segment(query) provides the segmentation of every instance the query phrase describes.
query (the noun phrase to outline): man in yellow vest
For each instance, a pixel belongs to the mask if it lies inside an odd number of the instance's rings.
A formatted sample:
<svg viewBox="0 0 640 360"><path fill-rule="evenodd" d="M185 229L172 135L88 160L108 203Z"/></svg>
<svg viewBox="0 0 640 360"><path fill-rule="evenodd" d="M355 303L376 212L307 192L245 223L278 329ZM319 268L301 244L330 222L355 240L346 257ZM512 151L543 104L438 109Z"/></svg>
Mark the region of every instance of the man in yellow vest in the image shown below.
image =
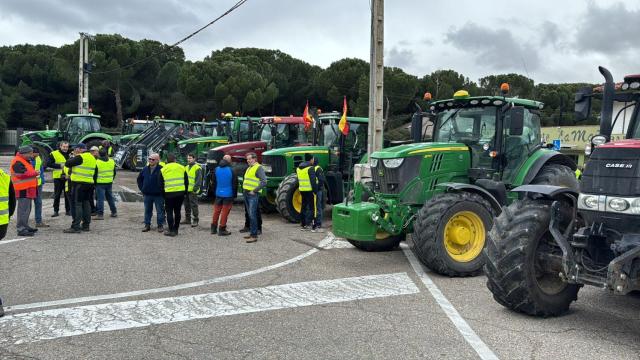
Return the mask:
<svg viewBox="0 0 640 360"><path fill-rule="evenodd" d="M60 199L63 194L65 195L65 211L66 215L70 215L70 200L66 195L65 189L66 177L63 172L64 165L69 157L69 142L63 141L59 143L58 149L50 153L47 167L52 168L53 172L52 174L54 186L54 193L53 208L54 212L52 217L58 217L59 215Z"/></svg>
<svg viewBox="0 0 640 360"><path fill-rule="evenodd" d="M41 157L38 148L34 146L34 156L31 161L31 163L34 167L34 169L38 170L40 173L37 179L37 188L38 190L36 198L34 200L35 214L36 228L46 228L51 226L43 222L42 215L42 191L45 180L44 174L45 168Z"/></svg>
<svg viewBox="0 0 640 360"><path fill-rule="evenodd" d="M71 171L71 189L75 210L73 216L73 221L70 228L64 230L64 233L79 233L90 230L91 216L91 203L93 195L97 173L97 164L96 159L93 155L86 151L86 145L81 143L76 146L76 156L68 160L65 164Z"/></svg>
<svg viewBox="0 0 640 360"><path fill-rule="evenodd" d="M117 210L112 191L112 185L116 175L115 162L112 158L108 157L106 149L99 150L99 156L97 161L96 195L97 199L96 204L96 215L95 220L104 220L104 202L106 197L111 213L111 217L113 218L117 217Z"/></svg>
<svg viewBox="0 0 640 360"><path fill-rule="evenodd" d="M250 223L250 234L244 237L247 243L255 243L258 239L258 219L260 216L260 211L258 203L260 190L266 186L266 175L264 169L257 161L257 155L254 153L247 153L246 158L248 167L244 175L243 183L242 187L244 200L245 210L249 217Z"/></svg>
<svg viewBox="0 0 640 360"><path fill-rule="evenodd" d="M315 198L317 191L318 184L316 179L314 166L313 165L313 157L309 154L305 154L305 161L299 164L296 172L298 179L298 189L301 195L302 200L300 217L301 223L301 231L309 231L311 224L313 227L313 231L315 231L315 224L313 221L315 217Z"/></svg>
<svg viewBox="0 0 640 360"><path fill-rule="evenodd" d="M5 173L1 168L0 171L0 241L6 236L10 218L13 214L16 202L14 188L10 176ZM4 311L2 303L2 299L0 299L0 317L4 316Z"/></svg>
<svg viewBox="0 0 640 360"><path fill-rule="evenodd" d="M168 229L164 235L173 237L178 235L179 228L181 217L181 210L185 195L189 185L188 177L186 169L181 165L176 162L176 156L172 153L167 154L167 162L165 166L161 168L160 184L163 192Z"/></svg>
<svg viewBox="0 0 640 360"><path fill-rule="evenodd" d="M329 193L325 190L329 188L328 187L326 177L322 168L319 164L317 157L313 157L312 159L315 175L317 182L317 189L315 201L316 205L314 223L315 232L322 232L324 231L321 226L322 224L324 209L324 204L326 203ZM314 232L313 228L311 232Z"/></svg>
<svg viewBox="0 0 640 360"><path fill-rule="evenodd" d="M98 150L100 151L104 149L107 149L105 150L106 152L108 157L112 158L114 154L113 146L111 144L109 140L103 140Z"/></svg>
<svg viewBox="0 0 640 360"><path fill-rule="evenodd" d="M182 224L191 224L192 227L197 227L199 222L198 196L202 182L203 172L199 164L197 163L195 154L191 153L187 157L188 164L186 168L189 182L189 187L184 199L185 214L185 218ZM193 213L193 220L191 220L191 216Z"/></svg>

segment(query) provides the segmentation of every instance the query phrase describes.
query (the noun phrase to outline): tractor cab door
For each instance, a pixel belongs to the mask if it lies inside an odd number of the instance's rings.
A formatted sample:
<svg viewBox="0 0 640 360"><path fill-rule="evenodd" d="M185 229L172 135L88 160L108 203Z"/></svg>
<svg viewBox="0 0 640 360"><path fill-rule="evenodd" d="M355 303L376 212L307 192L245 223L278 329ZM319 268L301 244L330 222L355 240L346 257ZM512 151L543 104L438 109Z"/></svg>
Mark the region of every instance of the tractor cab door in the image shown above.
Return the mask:
<svg viewBox="0 0 640 360"><path fill-rule="evenodd" d="M503 171L502 179L506 183L512 183L514 178L518 175L518 170L536 148L540 146L542 142L541 138L540 117L538 112L523 108L523 116L522 129L513 134L511 120L512 112L508 111L504 114L503 122L504 133L503 154L500 158L502 163Z"/></svg>

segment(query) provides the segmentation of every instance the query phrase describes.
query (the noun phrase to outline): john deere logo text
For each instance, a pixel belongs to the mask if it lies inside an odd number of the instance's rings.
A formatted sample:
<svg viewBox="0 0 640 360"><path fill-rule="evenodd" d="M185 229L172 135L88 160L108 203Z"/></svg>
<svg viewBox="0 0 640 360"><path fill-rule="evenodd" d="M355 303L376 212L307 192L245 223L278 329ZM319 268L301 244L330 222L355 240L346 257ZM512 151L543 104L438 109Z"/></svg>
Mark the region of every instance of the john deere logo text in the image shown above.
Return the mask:
<svg viewBox="0 0 640 360"><path fill-rule="evenodd" d="M607 168L620 168L629 169L633 167L633 165L632 164L620 163L609 163L605 164L606 169Z"/></svg>

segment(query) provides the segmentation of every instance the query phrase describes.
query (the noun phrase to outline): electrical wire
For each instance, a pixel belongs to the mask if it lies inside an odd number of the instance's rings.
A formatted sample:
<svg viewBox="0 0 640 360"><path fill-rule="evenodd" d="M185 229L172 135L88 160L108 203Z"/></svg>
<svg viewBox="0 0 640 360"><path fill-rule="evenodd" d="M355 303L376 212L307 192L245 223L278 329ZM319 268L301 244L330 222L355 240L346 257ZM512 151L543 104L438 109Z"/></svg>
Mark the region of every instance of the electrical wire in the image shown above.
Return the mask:
<svg viewBox="0 0 640 360"><path fill-rule="evenodd" d="M148 56L142 59L138 60L126 65L121 66L115 69L108 70L96 72L92 72L92 75L113 73L114 72L134 66L147 61L152 58L156 57L156 56L185 42L215 23L225 17L248 1L249 0L240 0L225 12L216 18L187 36L183 38L171 45L167 48L161 51L155 52Z"/></svg>

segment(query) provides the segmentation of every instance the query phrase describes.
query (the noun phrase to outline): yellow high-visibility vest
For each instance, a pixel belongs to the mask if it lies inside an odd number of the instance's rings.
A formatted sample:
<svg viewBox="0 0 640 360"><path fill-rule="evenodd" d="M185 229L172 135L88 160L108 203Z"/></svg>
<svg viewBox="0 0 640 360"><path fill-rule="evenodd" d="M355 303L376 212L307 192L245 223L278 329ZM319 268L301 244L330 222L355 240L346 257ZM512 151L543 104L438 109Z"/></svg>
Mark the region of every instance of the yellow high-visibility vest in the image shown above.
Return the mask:
<svg viewBox="0 0 640 360"><path fill-rule="evenodd" d="M36 171L40 171L42 167L42 160L40 156L39 155L35 157L35 167L34 167ZM42 174L37 176L37 185L40 186L42 185Z"/></svg>
<svg viewBox="0 0 640 360"><path fill-rule="evenodd" d="M196 174L198 170L202 170L199 164L195 163L194 165L188 165L188 172L187 170L189 184L188 185L188 190L189 192L193 192L196 178Z"/></svg>
<svg viewBox="0 0 640 360"><path fill-rule="evenodd" d="M97 162L94 156L87 152L83 152L85 153L80 154L83 160L81 165L74 166L72 170L71 179L72 182L94 184L94 175L96 168Z"/></svg>
<svg viewBox="0 0 640 360"><path fill-rule="evenodd" d="M69 192L70 177L69 176L70 172L70 168L64 166L62 170L66 177L65 184L65 191L68 192Z"/></svg>
<svg viewBox="0 0 640 360"><path fill-rule="evenodd" d="M51 151L51 156L54 158L55 164L60 165L61 167L65 164L67 160L66 159L60 150L56 150L52 152ZM61 178L62 172L62 168L60 169L54 169L53 172L53 179L57 179Z"/></svg>
<svg viewBox="0 0 640 360"><path fill-rule="evenodd" d="M313 190L309 174L309 170L311 169L311 165L303 169L297 168L296 167L296 172L298 177L299 191L302 192L309 192Z"/></svg>
<svg viewBox="0 0 640 360"><path fill-rule="evenodd" d="M111 157L106 162L100 159L96 160L98 172L97 177L97 184L110 184L113 182L115 167L115 162Z"/></svg>
<svg viewBox="0 0 640 360"><path fill-rule="evenodd" d="M575 175L578 180L579 178L580 180L581 176L582 173L580 169L576 169L575 171Z"/></svg>
<svg viewBox="0 0 640 360"><path fill-rule="evenodd" d="M255 190L260 185L260 179L256 175L257 171L261 166L257 161L254 165L249 167L246 171L244 175L243 183L242 187L244 190L251 191Z"/></svg>
<svg viewBox="0 0 640 360"><path fill-rule="evenodd" d="M112 157L113 155L113 146L109 146L107 152L108 157ZM99 147L99 150L102 150L104 148L101 144Z"/></svg>
<svg viewBox="0 0 640 360"><path fill-rule="evenodd" d="M0 225L5 225L9 223L9 196L10 188L9 190L10 182L10 176L0 169Z"/></svg>
<svg viewBox="0 0 640 360"><path fill-rule="evenodd" d="M186 190L184 182L184 176L186 172L185 168L181 165L174 162L162 167L161 172L164 182L164 188L165 192L183 192Z"/></svg>

